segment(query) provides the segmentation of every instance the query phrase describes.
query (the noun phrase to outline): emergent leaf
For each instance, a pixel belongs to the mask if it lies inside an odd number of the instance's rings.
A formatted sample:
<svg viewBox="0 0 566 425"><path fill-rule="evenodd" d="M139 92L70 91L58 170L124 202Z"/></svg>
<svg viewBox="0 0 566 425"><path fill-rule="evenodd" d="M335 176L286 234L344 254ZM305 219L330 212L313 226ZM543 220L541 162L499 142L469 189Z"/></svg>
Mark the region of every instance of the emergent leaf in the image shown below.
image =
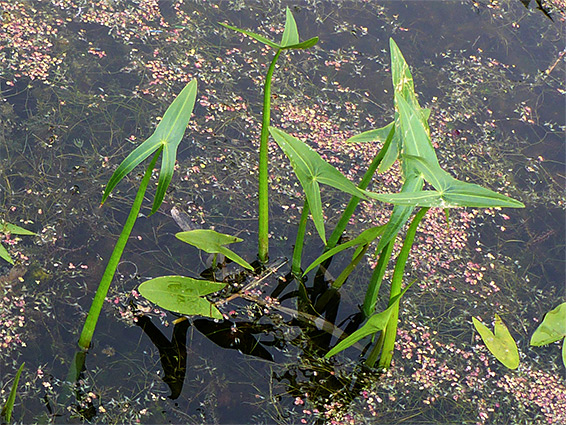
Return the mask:
<svg viewBox="0 0 566 425"><path fill-rule="evenodd" d="M366 198L363 192L358 188L335 168L322 159L320 155L302 141L274 127L268 127L272 136L289 159L295 173L304 190L315 226L323 242L326 243L321 199L319 183L328 185L355 196L362 198Z"/></svg>
<svg viewBox="0 0 566 425"><path fill-rule="evenodd" d="M162 163L158 185L152 208L151 214L155 213L163 201L164 196L172 178L178 146L180 143L192 113L196 99L197 87L197 81L193 78L185 87L167 109L156 129L152 135L126 157L110 178L103 195L102 203L104 203L111 192L120 181L141 162L162 146L163 150Z"/></svg>
<svg viewBox="0 0 566 425"><path fill-rule="evenodd" d="M412 285L412 282L405 287L401 293L390 300L389 307L382 312L372 315L362 327L341 341L323 357L328 358L353 345L360 340L365 337L380 331L384 330L388 322L394 307L397 306L401 298Z"/></svg>

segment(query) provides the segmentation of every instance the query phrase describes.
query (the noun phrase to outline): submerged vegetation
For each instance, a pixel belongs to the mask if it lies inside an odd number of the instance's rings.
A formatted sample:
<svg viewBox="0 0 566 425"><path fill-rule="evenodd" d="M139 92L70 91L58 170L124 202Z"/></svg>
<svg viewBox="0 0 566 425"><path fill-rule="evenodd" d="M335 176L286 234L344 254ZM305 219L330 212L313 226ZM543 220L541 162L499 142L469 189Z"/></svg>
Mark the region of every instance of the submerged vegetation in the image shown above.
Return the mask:
<svg viewBox="0 0 566 425"><path fill-rule="evenodd" d="M387 422L499 422L561 423L566 416L565 386L557 343L563 342L560 254L564 252L562 169L551 149L563 129L560 115L529 97L536 90L538 99L560 99L564 92L559 51L550 49L543 74L499 56L481 39L464 50L406 38L413 34L394 5L372 8L372 16L348 8L349 20L343 22L322 5L287 8L278 4L228 13L219 8L175 2L101 2L85 7L62 1L26 5L0 1L4 34L11 41L2 47L1 159L2 219L34 230L21 240L5 237L3 244L17 265L0 272L0 341L3 358L0 406L22 402L11 416L24 421L79 420L108 422L265 423L371 423L376 416ZM494 2L487 6L457 5L455 11L477 10L499 23L512 14ZM384 42L392 33L412 65L411 70L392 39L387 58ZM12 395L17 367L25 360L17 399ZM38 44L17 32L25 26L46 42ZM145 207L145 190L156 193L152 208ZM86 320L79 344L83 351L75 352L80 324ZM153 154L144 174L135 167ZM548 28L539 42L546 45L554 32ZM297 26L303 34L320 34L300 43ZM535 25L528 14L520 28ZM519 26L496 25L513 33ZM103 208L97 207L106 182ZM494 333L486 321L495 316ZM167 401L162 379L171 392ZM264 61L274 51L270 68ZM44 329L41 337L28 329ZM161 170L154 166L162 154Z"/></svg>

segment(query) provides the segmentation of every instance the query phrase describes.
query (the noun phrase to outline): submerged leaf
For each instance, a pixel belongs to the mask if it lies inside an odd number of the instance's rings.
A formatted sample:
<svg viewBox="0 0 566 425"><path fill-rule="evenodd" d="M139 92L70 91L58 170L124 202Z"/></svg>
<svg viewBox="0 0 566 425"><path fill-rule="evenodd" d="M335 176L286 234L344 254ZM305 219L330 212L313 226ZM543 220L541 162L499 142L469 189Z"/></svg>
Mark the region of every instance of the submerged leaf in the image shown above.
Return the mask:
<svg viewBox="0 0 566 425"><path fill-rule="evenodd" d="M566 337L566 302L561 304L554 309L546 313L542 322L537 328L531 338L530 345L535 346L540 346L552 343Z"/></svg>
<svg viewBox="0 0 566 425"><path fill-rule="evenodd" d="M151 214L155 213L163 201L164 196L172 178L178 147L182 139L194 108L197 91L197 82L194 78L184 88L167 109L162 119L151 136L127 156L110 178L103 195L102 203L104 203L109 195L118 183L141 162L154 152L161 148L163 149L162 163L158 185L152 208Z"/></svg>
<svg viewBox="0 0 566 425"><path fill-rule="evenodd" d="M320 155L306 144L298 139L274 127L268 127L272 136L289 159L296 175L304 190L315 226L322 240L326 243L321 199L319 183L328 185L357 197L366 198L363 192L335 168L322 159Z"/></svg>
<svg viewBox="0 0 566 425"><path fill-rule="evenodd" d="M495 314L495 318L494 333L490 330L482 323L473 316L472 319L474 326L480 335L489 351L505 366L510 369L516 369L519 365L520 361L517 346L513 338L499 315Z"/></svg>
<svg viewBox="0 0 566 425"><path fill-rule="evenodd" d="M223 283L195 279L183 276L163 276L146 281L139 286L139 291L141 295L164 309L187 315L197 315L219 319L223 319L222 315L215 305L201 296L216 292L224 288L227 284Z"/></svg>
<svg viewBox="0 0 566 425"><path fill-rule="evenodd" d="M194 246L208 253L214 254L219 253L223 255L243 267L253 271L254 269L251 265L235 253L224 246L230 244L243 241L243 240L237 237L225 234L219 233L213 230L207 229L196 229L190 231L177 233L176 236L179 240Z"/></svg>

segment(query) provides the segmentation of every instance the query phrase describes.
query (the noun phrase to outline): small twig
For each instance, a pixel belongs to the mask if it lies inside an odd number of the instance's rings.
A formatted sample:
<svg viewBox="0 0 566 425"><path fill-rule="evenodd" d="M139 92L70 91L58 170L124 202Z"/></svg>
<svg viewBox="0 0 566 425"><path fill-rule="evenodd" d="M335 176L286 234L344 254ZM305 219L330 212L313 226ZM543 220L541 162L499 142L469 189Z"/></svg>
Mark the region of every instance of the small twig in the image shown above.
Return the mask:
<svg viewBox="0 0 566 425"><path fill-rule="evenodd" d="M566 53L566 49L561 52L556 60L553 64L553 65L548 68L545 72L548 75L552 72Z"/></svg>
<svg viewBox="0 0 566 425"><path fill-rule="evenodd" d="M225 299L220 300L215 303L216 307L219 307L231 301L236 298L244 296L246 292L251 290L263 282L267 278L276 272L284 265L288 262L288 258L284 258L278 260L274 262L272 266L268 266L265 273L248 284L239 291L233 294L229 297Z"/></svg>

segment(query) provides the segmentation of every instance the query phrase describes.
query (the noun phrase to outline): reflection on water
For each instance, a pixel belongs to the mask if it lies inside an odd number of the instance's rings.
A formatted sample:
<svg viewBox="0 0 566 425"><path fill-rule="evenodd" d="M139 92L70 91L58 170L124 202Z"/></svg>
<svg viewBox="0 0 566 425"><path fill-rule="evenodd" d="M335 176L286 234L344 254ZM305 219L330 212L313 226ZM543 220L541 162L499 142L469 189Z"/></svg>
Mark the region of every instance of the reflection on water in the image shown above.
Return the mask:
<svg viewBox="0 0 566 425"><path fill-rule="evenodd" d="M135 290L142 280L166 274L198 276L209 267L206 257L175 240L176 222L167 211L181 212L187 225L215 229L244 238L240 253L248 260L255 259L257 144L263 74L271 53L245 38L222 29L216 22L227 22L278 38L286 2L222 2L217 5L178 1L13 2L0 0L0 90L0 214L5 220L37 231L36 239L4 241L20 264L15 271L4 265L0 270L0 385L2 402L19 364L26 362L14 416L25 423L93 421L127 423L371 423L376 417L383 422L563 423L566 419L566 389L558 346L529 348L528 341L542 315L564 299L564 167L564 12L540 2L382 2L299 3L291 5L303 38L320 35L320 45L282 60L274 79L273 123L304 139L349 177L358 181L376 147L347 146L342 142L353 134L386 124L392 116L388 39L393 36L411 65L420 102L431 109L431 133L442 165L459 179L472 181L506 193L528 205L525 210L453 211L448 227L442 212L432 213L419 232L408 278L417 280L405 302L394 369L386 373L364 369L358 357L364 353L365 341L332 360L320 359L343 331L353 332L370 268L362 263L338 293L327 288L350 257L335 258L322 277L312 275L300 286L281 270L247 300L240 297L223 308L229 318L220 323L202 319L179 321L139 297ZM141 178L132 174L101 209L100 195L115 166L151 132L169 102L184 84L195 76L200 84L195 116L180 147L178 167L163 209L152 217L144 206L110 293L93 344L74 387L64 381L75 353L78 330ZM274 149L271 186L272 258L290 257L302 200L286 160ZM518 341L522 365L512 374L497 363L475 337L470 316L489 321L497 311ZM362 203L347 237L386 219L390 210ZM328 227L335 223L346 200L333 192L323 193ZM376 188L393 191L399 184L394 173L380 176ZM313 236L307 240L305 265L319 255L321 247ZM222 280L238 272L229 264L211 274Z"/></svg>

